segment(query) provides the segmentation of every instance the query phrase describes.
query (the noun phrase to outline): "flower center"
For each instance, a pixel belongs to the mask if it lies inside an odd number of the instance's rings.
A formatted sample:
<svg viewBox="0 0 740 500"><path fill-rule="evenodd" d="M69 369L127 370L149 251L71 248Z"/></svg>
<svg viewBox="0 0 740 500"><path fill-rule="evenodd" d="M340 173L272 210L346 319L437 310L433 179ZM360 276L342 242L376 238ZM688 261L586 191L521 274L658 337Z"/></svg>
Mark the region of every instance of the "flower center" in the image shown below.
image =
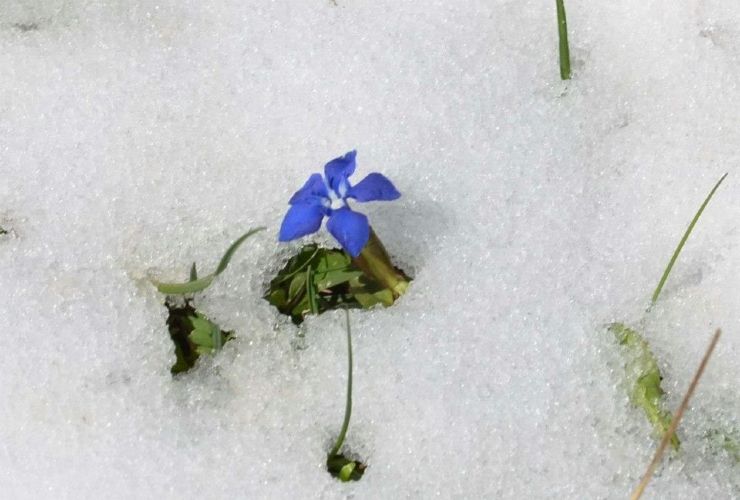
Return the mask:
<svg viewBox="0 0 740 500"><path fill-rule="evenodd" d="M346 205L344 200L331 190L329 190L329 195L330 207L332 210L336 210L342 208Z"/></svg>

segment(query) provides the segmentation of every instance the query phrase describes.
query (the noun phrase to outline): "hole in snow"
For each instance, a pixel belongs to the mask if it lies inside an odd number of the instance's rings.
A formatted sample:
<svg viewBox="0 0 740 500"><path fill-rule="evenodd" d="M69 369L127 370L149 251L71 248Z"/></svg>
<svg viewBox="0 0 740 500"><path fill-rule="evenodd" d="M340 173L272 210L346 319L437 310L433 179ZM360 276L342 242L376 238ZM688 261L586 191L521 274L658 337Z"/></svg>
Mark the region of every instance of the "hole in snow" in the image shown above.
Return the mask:
<svg viewBox="0 0 740 500"><path fill-rule="evenodd" d="M166 324L175 347L176 360L171 369L173 375L188 371L194 366L201 355L212 354L221 349L223 345L234 337L234 332L221 330L219 326L211 321L203 314L197 311L192 304L192 299L185 299L179 302L172 297L168 297L164 305L168 308L169 313Z"/></svg>
<svg viewBox="0 0 740 500"><path fill-rule="evenodd" d="M361 462L347 457L343 454L335 454L337 455L332 455L327 458L327 470L332 476L344 482L353 481L357 481L361 479L367 467L367 464Z"/></svg>
<svg viewBox="0 0 740 500"><path fill-rule="evenodd" d="M395 302L393 292L372 280L353 263L351 256L341 249L329 249L319 247L315 244L304 245L297 254L290 258L286 264L271 281L264 298L273 305L283 314L289 316L296 325L302 323L308 314L317 314L341 308L368 309L378 304L389 306ZM402 269L395 269L410 281L411 279Z"/></svg>

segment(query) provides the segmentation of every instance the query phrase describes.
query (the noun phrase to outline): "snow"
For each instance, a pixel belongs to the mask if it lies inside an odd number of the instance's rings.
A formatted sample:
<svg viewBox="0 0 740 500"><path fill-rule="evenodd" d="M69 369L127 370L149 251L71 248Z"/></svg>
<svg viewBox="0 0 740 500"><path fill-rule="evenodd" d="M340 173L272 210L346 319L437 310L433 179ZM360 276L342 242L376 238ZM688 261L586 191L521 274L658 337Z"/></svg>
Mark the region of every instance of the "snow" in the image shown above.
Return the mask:
<svg viewBox="0 0 740 500"><path fill-rule="evenodd" d="M719 0L594 2L566 1L575 78L566 84L558 79L555 5L544 1L416 0L160 1L6 0L0 12L0 226L12 231L0 237L0 326L5 334L0 356L0 491L9 498L625 498L636 484L657 445L647 421L627 400L620 350L604 326L617 319L639 327L661 363L669 408L676 408L715 327L725 332L679 431L684 444L648 487L647 498L739 498L738 465L704 439L713 428L740 429L739 225L740 195L740 6ZM355 406L347 445L370 466L360 483L343 484L329 477L323 462L342 421L346 361L342 314L324 314L297 328L261 299L266 283L299 244L279 245L275 236L289 196L325 162L356 147L359 177L380 170L404 193L398 202L361 207L396 261L416 278L407 294L392 308L352 313L355 350ZM235 237L258 224L270 227L240 248L230 267L198 302L199 308L239 338L181 378L170 377L174 349L165 329L166 309L149 279L184 279L192 261L209 270ZM694 231L655 309L645 314L646 304L676 243L709 189L726 170L730 174Z"/></svg>

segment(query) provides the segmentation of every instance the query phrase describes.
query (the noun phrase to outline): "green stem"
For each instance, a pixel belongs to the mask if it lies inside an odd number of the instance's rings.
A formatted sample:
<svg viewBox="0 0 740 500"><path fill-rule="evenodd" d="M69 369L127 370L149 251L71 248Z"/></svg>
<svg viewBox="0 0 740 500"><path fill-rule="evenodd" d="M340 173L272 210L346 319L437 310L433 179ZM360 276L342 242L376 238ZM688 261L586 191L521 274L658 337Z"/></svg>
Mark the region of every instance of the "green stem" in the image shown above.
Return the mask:
<svg viewBox="0 0 740 500"><path fill-rule="evenodd" d="M671 271L678 257L695 226L704 210L715 193L728 174L726 172L718 181L705 199L689 225L674 252L652 296L651 302L651 306L655 305L656 302Z"/></svg>
<svg viewBox="0 0 740 500"><path fill-rule="evenodd" d="M561 80L569 80L571 76L570 60L566 16L564 4L563 0L556 0L559 41L560 69Z"/></svg>
<svg viewBox="0 0 740 500"><path fill-rule="evenodd" d="M391 291L395 299L404 294L409 284L408 278L405 276L394 267L386 250L372 228L370 228L370 236L367 243L361 252L359 256L353 259L353 263L369 277Z"/></svg>
<svg viewBox="0 0 740 500"><path fill-rule="evenodd" d="M352 409L352 391L353 369L353 363L350 322L349 311L345 308L346 320L347 343L348 349L348 378L347 385L346 402L344 419L340 433L334 446L329 453L330 458L338 453L344 442L350 421Z"/></svg>

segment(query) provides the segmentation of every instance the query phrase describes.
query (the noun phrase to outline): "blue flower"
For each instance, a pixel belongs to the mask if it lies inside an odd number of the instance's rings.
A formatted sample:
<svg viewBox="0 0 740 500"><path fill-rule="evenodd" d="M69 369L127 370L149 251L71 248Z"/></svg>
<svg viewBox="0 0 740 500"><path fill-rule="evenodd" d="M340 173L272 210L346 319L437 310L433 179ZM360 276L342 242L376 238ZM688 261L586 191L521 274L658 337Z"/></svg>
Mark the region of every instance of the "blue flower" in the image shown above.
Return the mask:
<svg viewBox="0 0 740 500"><path fill-rule="evenodd" d="M366 216L350 209L346 200L352 198L359 202L364 202L381 200L386 201L397 199L401 196L389 179L378 173L371 173L353 187L347 179L354 173L356 165L356 151L353 150L327 163L324 168L324 177L317 173L311 175L305 185L293 195L289 201L290 207L283 220L279 235L279 240L285 242L316 232L320 227L324 216L328 217L327 229L353 258L358 256L369 239L370 227Z"/></svg>

